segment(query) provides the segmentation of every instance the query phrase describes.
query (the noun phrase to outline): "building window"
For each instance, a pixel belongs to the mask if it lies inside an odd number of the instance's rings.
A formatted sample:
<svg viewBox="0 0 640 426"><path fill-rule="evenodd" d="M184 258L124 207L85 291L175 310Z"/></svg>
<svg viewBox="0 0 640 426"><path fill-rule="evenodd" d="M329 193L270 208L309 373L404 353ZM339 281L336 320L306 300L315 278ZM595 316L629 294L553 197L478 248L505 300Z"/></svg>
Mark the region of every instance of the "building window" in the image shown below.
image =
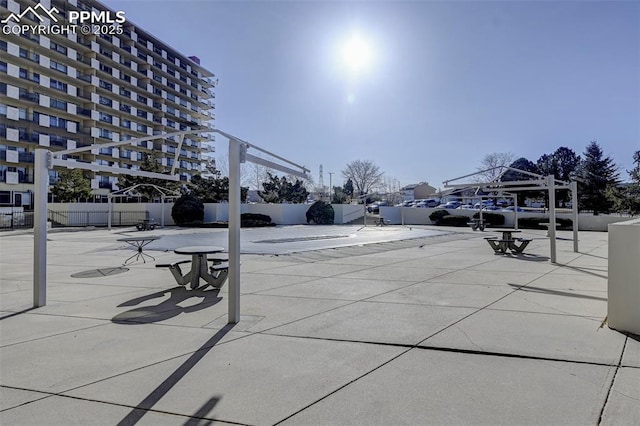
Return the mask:
<svg viewBox="0 0 640 426"><path fill-rule="evenodd" d="M50 88L66 92L67 90L67 84L56 80L54 79L50 79Z"/></svg>
<svg viewBox="0 0 640 426"><path fill-rule="evenodd" d="M99 137L104 138L111 139L112 137L112 132L105 129L100 128L99 131Z"/></svg>
<svg viewBox="0 0 640 426"><path fill-rule="evenodd" d="M119 92L120 95L123 96L130 98L131 96L131 91L128 90L124 88L120 87Z"/></svg>
<svg viewBox="0 0 640 426"><path fill-rule="evenodd" d="M50 49L53 50L54 50L65 55L67 54L67 47L61 45L53 41L50 41Z"/></svg>
<svg viewBox="0 0 640 426"><path fill-rule="evenodd" d="M99 66L99 69L104 72L110 74L112 73L112 68L101 63Z"/></svg>
<svg viewBox="0 0 640 426"><path fill-rule="evenodd" d="M67 102L58 99L52 98L50 98L50 106L53 108L59 109L65 111L67 110Z"/></svg>
<svg viewBox="0 0 640 426"><path fill-rule="evenodd" d="M143 96L138 94L137 97L137 101L141 103L146 104L147 102L147 98Z"/></svg>
<svg viewBox="0 0 640 426"><path fill-rule="evenodd" d="M101 96L99 96L99 102L102 106L103 105L111 107L112 105L112 100L108 98Z"/></svg>
<svg viewBox="0 0 640 426"><path fill-rule="evenodd" d="M62 129L66 129L67 124L67 120L62 118L59 118L54 116L50 116L50 127L60 128Z"/></svg>
<svg viewBox="0 0 640 426"><path fill-rule="evenodd" d="M131 113L131 107L129 105L125 104L120 104L119 109L119 110L124 112Z"/></svg>
<svg viewBox="0 0 640 426"><path fill-rule="evenodd" d="M0 72L7 73L7 63L2 61L0 61Z"/></svg>
<svg viewBox="0 0 640 426"><path fill-rule="evenodd" d="M131 128L131 120L121 119L120 123L121 127L123 127L129 129Z"/></svg>
<svg viewBox="0 0 640 426"><path fill-rule="evenodd" d="M137 116L142 118L147 119L147 117L148 113L146 111L142 110L137 110Z"/></svg>
<svg viewBox="0 0 640 426"><path fill-rule="evenodd" d="M99 86L104 89L108 90L112 90L112 84L103 80L99 80Z"/></svg>
<svg viewBox="0 0 640 426"><path fill-rule="evenodd" d="M108 114L101 112L99 112L99 120L103 122L112 123L112 116Z"/></svg>
<svg viewBox="0 0 640 426"><path fill-rule="evenodd" d="M136 130L140 132L147 132L147 126L143 124L139 124L138 122Z"/></svg>
<svg viewBox="0 0 640 426"><path fill-rule="evenodd" d="M62 72L66 74L67 70L67 66L65 65L52 60L50 62L50 68L57 71Z"/></svg>

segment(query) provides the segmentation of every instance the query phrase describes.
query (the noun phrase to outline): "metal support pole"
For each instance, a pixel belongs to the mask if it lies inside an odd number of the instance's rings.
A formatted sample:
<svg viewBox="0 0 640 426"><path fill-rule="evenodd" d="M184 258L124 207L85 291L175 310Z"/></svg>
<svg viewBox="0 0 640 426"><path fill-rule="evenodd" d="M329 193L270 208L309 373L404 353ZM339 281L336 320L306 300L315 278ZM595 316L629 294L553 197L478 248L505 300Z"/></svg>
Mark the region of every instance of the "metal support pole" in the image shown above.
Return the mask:
<svg viewBox="0 0 640 426"><path fill-rule="evenodd" d="M549 194L549 226L548 231L550 242L550 261L555 264L557 255L556 250L556 226L555 228L556 220L555 197L555 175L551 175L547 177L547 183Z"/></svg>
<svg viewBox="0 0 640 426"><path fill-rule="evenodd" d="M577 185L577 181L571 181L570 185L572 197L572 205L573 227L573 246L574 252L579 252L579 239L578 235L579 225L578 206Z"/></svg>
<svg viewBox="0 0 640 426"><path fill-rule="evenodd" d="M161 194L161 218L160 227L163 228L164 228L164 224L165 206L165 200L166 198L164 194Z"/></svg>
<svg viewBox="0 0 640 426"><path fill-rule="evenodd" d="M366 197L363 202L363 207L364 211L363 222L365 228L367 225L367 212L366 201Z"/></svg>
<svg viewBox="0 0 640 426"><path fill-rule="evenodd" d="M514 194L513 198L514 202L514 229L518 230L518 205L517 194Z"/></svg>
<svg viewBox="0 0 640 426"><path fill-rule="evenodd" d="M241 211L240 166L240 142L229 138L229 216L228 240L229 276L228 275L229 284L228 296L229 296L228 309L228 323L233 324L240 322L240 219Z"/></svg>
<svg viewBox="0 0 640 426"><path fill-rule="evenodd" d="M112 199L111 195L106 196L108 197L108 230L111 231L112 223Z"/></svg>
<svg viewBox="0 0 640 426"><path fill-rule="evenodd" d="M50 152L44 149L35 149L34 174L34 261L33 268L34 272L33 279L33 308L46 306L47 259L47 217L48 175L47 158Z"/></svg>

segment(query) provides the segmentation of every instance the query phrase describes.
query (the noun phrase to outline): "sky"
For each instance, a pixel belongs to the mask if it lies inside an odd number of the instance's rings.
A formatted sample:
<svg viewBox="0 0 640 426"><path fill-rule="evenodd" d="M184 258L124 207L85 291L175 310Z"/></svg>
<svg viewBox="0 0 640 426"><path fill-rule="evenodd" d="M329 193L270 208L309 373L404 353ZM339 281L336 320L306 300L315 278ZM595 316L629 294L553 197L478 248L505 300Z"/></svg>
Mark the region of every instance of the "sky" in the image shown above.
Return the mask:
<svg viewBox="0 0 640 426"><path fill-rule="evenodd" d="M125 11L127 19L187 56L195 55L220 80L216 89L216 127L307 167L317 183L322 164L324 185L340 185L344 181L341 172L353 160L368 160L379 166L387 178L403 185L425 182L442 189L442 182L478 171L486 154L507 152L534 161L564 145L581 155L590 141L595 140L620 168L620 177L627 181L634 151L640 150L640 1L275 1L111 0L102 2L112 9ZM217 157L226 157L226 140L217 135ZM357 45L345 55L346 46Z"/></svg>

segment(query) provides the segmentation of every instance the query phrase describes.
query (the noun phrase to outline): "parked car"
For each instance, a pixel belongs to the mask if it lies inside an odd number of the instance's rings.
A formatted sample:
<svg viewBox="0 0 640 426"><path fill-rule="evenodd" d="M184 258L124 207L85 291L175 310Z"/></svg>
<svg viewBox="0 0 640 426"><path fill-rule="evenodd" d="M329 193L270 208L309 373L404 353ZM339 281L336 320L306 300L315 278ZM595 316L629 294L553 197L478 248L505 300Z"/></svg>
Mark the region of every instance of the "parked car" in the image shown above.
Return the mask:
<svg viewBox="0 0 640 426"><path fill-rule="evenodd" d="M465 210L472 209L476 208L471 204L463 204L456 208L458 209Z"/></svg>
<svg viewBox="0 0 640 426"><path fill-rule="evenodd" d="M462 204L458 201L449 201L449 202L442 204L439 205L438 208L451 209L457 209Z"/></svg>
<svg viewBox="0 0 640 426"><path fill-rule="evenodd" d="M524 212L525 210L518 206L510 206L503 209L501 210L504 212L513 212L515 211L520 212Z"/></svg>
<svg viewBox="0 0 640 426"><path fill-rule="evenodd" d="M479 210L482 205L484 207L489 206L493 206L493 201L491 200L484 200L481 202L475 203L474 207Z"/></svg>
<svg viewBox="0 0 640 426"><path fill-rule="evenodd" d="M373 203L368 205L367 206L367 212L375 214L379 214L379 210L380 206L386 206L387 204L386 202L382 201L377 201Z"/></svg>

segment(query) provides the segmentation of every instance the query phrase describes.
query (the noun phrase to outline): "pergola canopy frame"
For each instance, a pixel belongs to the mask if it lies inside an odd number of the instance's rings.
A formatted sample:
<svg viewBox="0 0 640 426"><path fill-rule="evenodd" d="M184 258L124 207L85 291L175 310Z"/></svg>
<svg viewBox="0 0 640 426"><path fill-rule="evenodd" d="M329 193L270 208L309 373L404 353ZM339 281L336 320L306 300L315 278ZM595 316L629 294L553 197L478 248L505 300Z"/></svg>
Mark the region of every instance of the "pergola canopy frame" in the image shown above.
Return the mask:
<svg viewBox="0 0 640 426"><path fill-rule="evenodd" d="M574 252L578 252L578 227L577 194L577 182L573 181L569 182L557 180L553 175L546 176L507 166L498 166L476 172L444 181L443 184L445 188L477 188L476 192L480 190L492 192L503 190L515 191L536 190L547 190L549 195L549 222L548 233L550 241L550 261L555 264L557 259L556 234L555 226L556 222L555 191L558 189L569 189L572 194L573 238L573 244ZM451 183L474 176L483 175L490 172L500 169L494 178L487 182L478 181L467 183ZM508 171L511 171L529 176L535 178L529 180L499 181ZM480 210L480 217L482 220L482 207Z"/></svg>
<svg viewBox="0 0 640 426"><path fill-rule="evenodd" d="M264 153L280 161L281 163L260 159L260 164L267 164L273 169L306 179L309 169L218 129L198 129L181 131L101 144L94 144L84 147L53 152L39 148L35 150L34 173L34 264L33 287L33 307L46 306L47 256L47 218L48 170L58 167L62 167L147 177L179 182L179 177L174 174L165 174L85 163L63 158L65 155L93 150L99 148L113 147L157 139L179 137L181 142L185 134L217 133L227 138L229 145L229 230L228 238L229 270L229 298L228 323L238 323L240 319L240 209L241 202L240 164L246 161L257 162L256 157L246 153L248 148L252 148ZM175 173L174 167L171 173Z"/></svg>
<svg viewBox="0 0 640 426"><path fill-rule="evenodd" d="M116 190L107 195L108 201L108 230L111 230L112 226L112 199L116 197L128 197L136 194L134 189L141 187L152 187L160 193L162 206L161 211L161 219L160 226L164 228L164 203L167 198L179 198L181 195L180 191L174 190L167 188L160 187L154 184L136 184L127 188Z"/></svg>

